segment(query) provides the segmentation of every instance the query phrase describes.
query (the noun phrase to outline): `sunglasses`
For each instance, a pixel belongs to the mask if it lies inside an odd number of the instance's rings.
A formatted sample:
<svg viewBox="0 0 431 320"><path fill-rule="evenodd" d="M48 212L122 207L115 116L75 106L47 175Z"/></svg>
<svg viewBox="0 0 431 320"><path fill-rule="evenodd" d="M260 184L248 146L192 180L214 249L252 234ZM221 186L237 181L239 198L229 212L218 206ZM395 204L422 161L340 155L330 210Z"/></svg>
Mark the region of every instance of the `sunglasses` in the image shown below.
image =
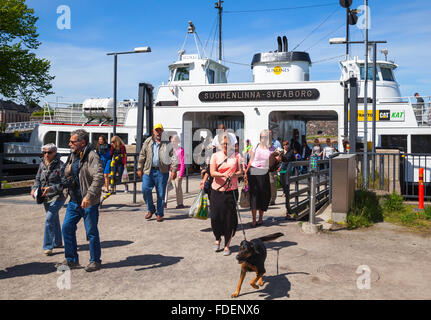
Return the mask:
<svg viewBox="0 0 431 320"><path fill-rule="evenodd" d="M51 154L54 152L50 151L44 151L41 153L45 155L46 154Z"/></svg>

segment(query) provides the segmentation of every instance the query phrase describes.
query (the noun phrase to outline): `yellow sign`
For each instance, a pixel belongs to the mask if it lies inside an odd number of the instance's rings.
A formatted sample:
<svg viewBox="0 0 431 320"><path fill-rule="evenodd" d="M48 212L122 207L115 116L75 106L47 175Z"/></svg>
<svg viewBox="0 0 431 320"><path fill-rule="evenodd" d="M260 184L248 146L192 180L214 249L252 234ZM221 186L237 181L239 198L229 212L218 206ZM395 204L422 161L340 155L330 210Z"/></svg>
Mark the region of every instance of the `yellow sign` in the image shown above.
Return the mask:
<svg viewBox="0 0 431 320"><path fill-rule="evenodd" d="M358 110L358 117L357 121L359 122L363 122L364 120L364 110ZM368 113L367 121L372 121L373 119L373 114L372 110L368 110L367 115ZM376 121L379 121L379 112L377 109L376 116ZM350 110L349 112L349 121L350 119Z"/></svg>
<svg viewBox="0 0 431 320"><path fill-rule="evenodd" d="M273 70L273 72L277 75L281 74L282 72L282 68L279 66L275 66Z"/></svg>

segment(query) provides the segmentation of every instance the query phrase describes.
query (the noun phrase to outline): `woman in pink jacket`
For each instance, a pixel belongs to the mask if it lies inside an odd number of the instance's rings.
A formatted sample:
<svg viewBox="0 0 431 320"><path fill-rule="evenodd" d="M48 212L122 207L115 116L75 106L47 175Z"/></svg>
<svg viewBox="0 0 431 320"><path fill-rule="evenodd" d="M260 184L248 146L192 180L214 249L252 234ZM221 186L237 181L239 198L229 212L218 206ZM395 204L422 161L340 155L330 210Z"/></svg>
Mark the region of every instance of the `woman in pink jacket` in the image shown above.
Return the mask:
<svg viewBox="0 0 431 320"><path fill-rule="evenodd" d="M176 198L177 204L176 209L180 209L185 208L183 204L182 177L183 179L185 168L184 149L179 146L180 140L179 135L174 135L169 138L173 146L174 151L178 160L178 167L177 176L175 180L171 180L171 174L169 175L169 179L167 185L166 195L165 202L165 208L167 208L168 196L169 188L171 181L174 186L176 194Z"/></svg>

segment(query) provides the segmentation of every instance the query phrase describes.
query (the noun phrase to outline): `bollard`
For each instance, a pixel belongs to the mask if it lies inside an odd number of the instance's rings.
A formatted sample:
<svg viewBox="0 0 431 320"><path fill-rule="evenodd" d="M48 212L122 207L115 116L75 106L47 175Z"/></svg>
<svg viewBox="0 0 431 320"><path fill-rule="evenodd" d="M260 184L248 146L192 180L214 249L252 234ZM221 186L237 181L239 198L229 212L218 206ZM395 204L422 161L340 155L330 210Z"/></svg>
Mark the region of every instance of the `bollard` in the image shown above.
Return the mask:
<svg viewBox="0 0 431 320"><path fill-rule="evenodd" d="M424 187L423 180L424 172L424 168L419 168L419 209L424 209Z"/></svg>

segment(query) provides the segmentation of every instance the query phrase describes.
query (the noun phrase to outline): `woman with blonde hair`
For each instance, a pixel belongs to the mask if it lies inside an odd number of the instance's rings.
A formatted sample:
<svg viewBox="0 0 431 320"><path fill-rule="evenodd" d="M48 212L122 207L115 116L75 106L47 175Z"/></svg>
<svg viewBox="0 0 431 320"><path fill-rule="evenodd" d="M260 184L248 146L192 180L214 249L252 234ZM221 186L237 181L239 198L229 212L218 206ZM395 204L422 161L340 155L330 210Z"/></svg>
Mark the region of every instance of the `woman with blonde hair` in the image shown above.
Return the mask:
<svg viewBox="0 0 431 320"><path fill-rule="evenodd" d="M260 141L257 145L251 152L251 156L245 172L245 178L248 184L250 196L250 206L252 213L252 221L251 226L255 227L263 224L263 215L265 211L267 211L270 201L271 195L271 187L269 177L269 159L271 154L272 138L270 130L263 130L260 135ZM258 210L259 212L259 219L256 223L256 216Z"/></svg>
<svg viewBox="0 0 431 320"><path fill-rule="evenodd" d="M110 149L110 145L108 144L106 136L102 135L98 137L98 142L96 146L96 150L102 162L102 166L104 170L105 186L105 193L109 193L109 182L110 164L111 158Z"/></svg>
<svg viewBox="0 0 431 320"><path fill-rule="evenodd" d="M125 145L122 139L118 136L113 136L111 140L111 149L110 154L112 159L111 162L115 160L114 167L114 176L115 186L122 181L121 180L121 179L125 168L127 164L127 157ZM118 156L119 158L116 162L115 158ZM116 189L114 186L114 193ZM126 187L126 191L127 193L127 189Z"/></svg>

